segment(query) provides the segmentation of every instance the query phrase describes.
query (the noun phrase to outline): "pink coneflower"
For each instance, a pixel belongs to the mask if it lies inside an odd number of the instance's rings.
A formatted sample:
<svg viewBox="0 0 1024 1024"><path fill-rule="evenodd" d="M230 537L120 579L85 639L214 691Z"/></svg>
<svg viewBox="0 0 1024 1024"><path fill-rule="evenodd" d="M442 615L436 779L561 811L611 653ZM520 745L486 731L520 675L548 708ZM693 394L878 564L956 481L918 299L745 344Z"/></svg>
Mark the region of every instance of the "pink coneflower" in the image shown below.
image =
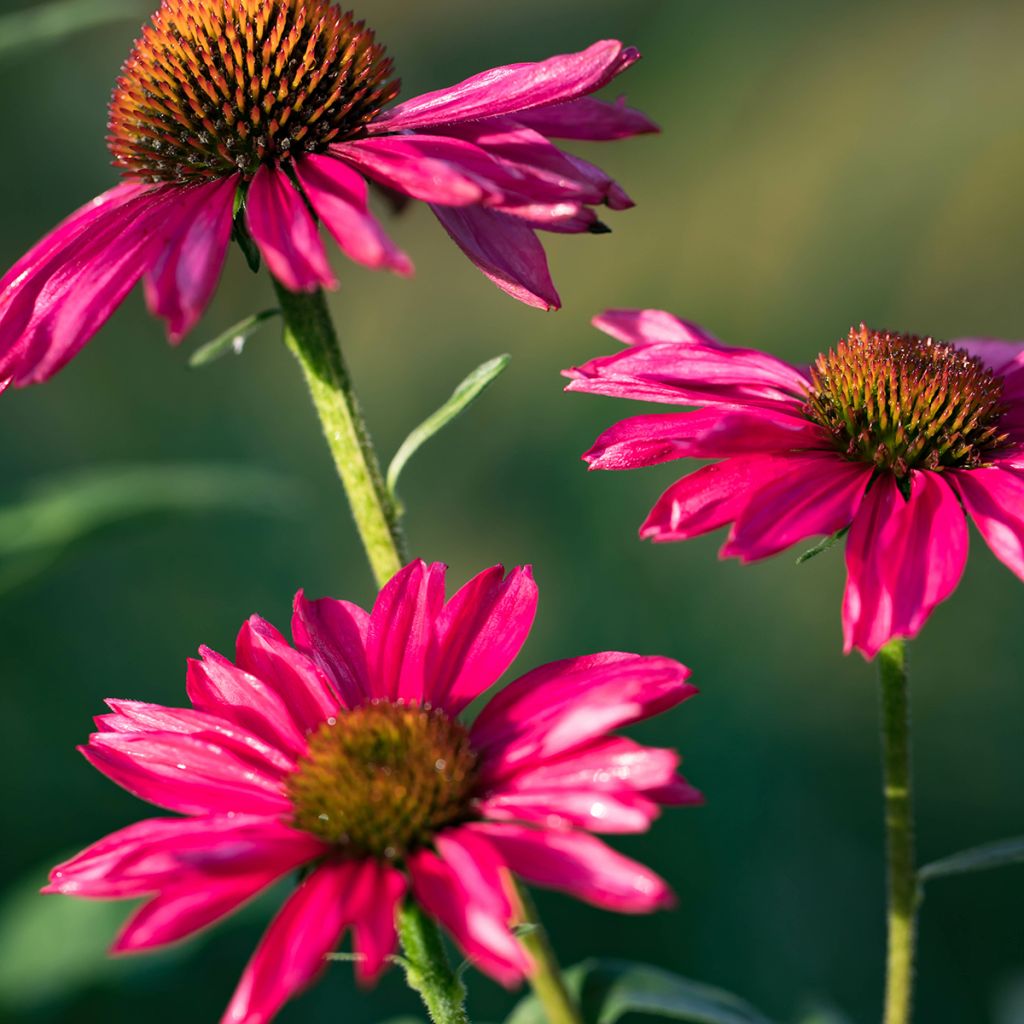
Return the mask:
<svg viewBox="0 0 1024 1024"><path fill-rule="evenodd" d="M254 616L239 631L235 663L205 648L187 671L188 710L112 699L83 753L94 766L134 794L185 817L149 819L112 834L53 871L48 891L98 898L153 897L134 914L115 944L116 951L143 950L180 939L230 912L283 875L303 867L307 872L257 947L223 1020L263 1023L315 975L350 925L361 979L375 979L395 947L395 910L407 893L442 923L477 966L505 984L515 984L532 966L513 934L508 872L618 912L648 912L672 903L667 884L645 867L613 851L590 833L645 832L662 805L698 803L701 796L676 773L679 758L673 751L645 747L609 731L660 713L694 694L685 666L666 658L609 652L544 665L511 682L467 726L456 717L506 671L531 629L538 594L529 569L486 569L445 602L445 566L413 562L382 589L371 613L342 600L295 598L292 647L270 624Z"/></svg>
<svg viewBox="0 0 1024 1024"><path fill-rule="evenodd" d="M551 309L560 305L536 231L597 232L605 230L592 207L628 208L630 197L600 169L553 146L549 138L609 140L657 130L642 114L625 106L587 98L635 62L640 54L616 41L601 41L579 53L493 69L451 87L387 108L400 86L373 32L326 0L164 0L125 63L111 102L109 147L125 180L72 215L17 263L0 282L0 378L22 385L44 380L61 368L96 332L142 276L149 310L165 320L173 343L193 328L214 291L232 234L255 244L278 281L296 293L336 284L317 230L318 218L348 257L371 268L411 273L412 263L387 237L367 207L368 180L400 195L426 201L459 247L500 288L529 305Z"/></svg>
<svg viewBox="0 0 1024 1024"><path fill-rule="evenodd" d="M971 517L997 557L1024 579L1024 343L967 340L943 343L910 335L854 329L809 368L793 367L764 352L723 346L698 327L660 311L617 311L595 318L595 325L631 347L567 372L570 390L703 408L690 412L639 416L619 422L601 435L584 457L592 469L628 469L685 457L722 459L679 480L663 494L641 528L641 536L658 541L684 540L732 523L722 554L748 562L768 557L808 537L849 530L846 547L847 582L843 606L844 646L873 657L890 638L915 636L935 606L955 590L966 561L968 543L965 513Z"/></svg>

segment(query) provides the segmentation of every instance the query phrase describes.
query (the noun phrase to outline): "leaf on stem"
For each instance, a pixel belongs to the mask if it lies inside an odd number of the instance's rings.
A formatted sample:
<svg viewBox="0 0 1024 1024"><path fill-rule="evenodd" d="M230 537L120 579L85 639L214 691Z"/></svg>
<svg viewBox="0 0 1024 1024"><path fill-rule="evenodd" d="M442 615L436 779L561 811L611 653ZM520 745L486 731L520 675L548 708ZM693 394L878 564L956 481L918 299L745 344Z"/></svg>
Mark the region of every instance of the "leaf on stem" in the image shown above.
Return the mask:
<svg viewBox="0 0 1024 1024"><path fill-rule="evenodd" d="M436 411L412 431L400 447L391 462L387 472L387 486L391 496L395 497L398 479L404 467L421 446L462 413L488 388L506 368L511 357L506 354L487 361L469 374L457 387L449 399Z"/></svg>
<svg viewBox="0 0 1024 1024"><path fill-rule="evenodd" d="M1024 836L989 843L960 852L923 866L918 872L918 878L922 883L942 877L976 872L1024 862Z"/></svg>
<svg viewBox="0 0 1024 1024"><path fill-rule="evenodd" d="M189 358L188 364L192 369L208 365L230 353L241 355L246 343L260 328L266 322L281 314L280 309L274 308L254 314L237 323L212 340L199 347Z"/></svg>
<svg viewBox="0 0 1024 1024"><path fill-rule="evenodd" d="M847 526L833 534L824 538L812 547L801 554L796 560L796 564L800 565L806 562L829 549L846 535L850 531L850 526Z"/></svg>

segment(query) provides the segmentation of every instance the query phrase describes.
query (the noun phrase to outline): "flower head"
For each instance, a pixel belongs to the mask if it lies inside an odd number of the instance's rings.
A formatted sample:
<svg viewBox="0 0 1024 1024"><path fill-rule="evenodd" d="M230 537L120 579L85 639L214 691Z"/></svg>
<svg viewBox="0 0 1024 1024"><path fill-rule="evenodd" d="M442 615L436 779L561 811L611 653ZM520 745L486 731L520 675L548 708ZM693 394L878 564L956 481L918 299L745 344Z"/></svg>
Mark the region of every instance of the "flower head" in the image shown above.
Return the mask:
<svg viewBox="0 0 1024 1024"><path fill-rule="evenodd" d="M47 891L97 898L150 897L127 923L114 949L145 950L184 938L228 913L296 868L307 872L269 928L241 979L224 1021L267 1022L293 993L313 979L348 927L353 930L359 977L372 981L395 949L395 911L408 895L443 924L477 966L505 984L515 984L532 966L510 929L516 921L509 874L619 912L648 912L671 904L668 885L649 869L617 853L591 833L645 832L663 805L698 804L701 796L679 776L675 752L642 746L610 731L661 712L693 695L686 668L671 659L610 652L548 664L509 683L468 726L457 716L500 677L515 658L532 625L538 595L529 569L484 571L445 601L445 566L416 562L401 570L380 593L371 613L345 601L296 596L291 644L267 622L254 616L240 629L234 663L207 649L188 666L186 710L114 699L82 752L95 767L134 794L181 816L149 819L112 834L53 870Z"/></svg>
<svg viewBox="0 0 1024 1024"><path fill-rule="evenodd" d="M686 457L720 460L678 481L657 501L640 532L656 541L683 540L731 524L722 555L752 561L771 556L810 536L849 531L846 546L847 583L843 606L844 647L873 657L890 638L915 636L935 606L954 591L966 562L968 515L999 559L1024 579L1024 344L964 339L948 343L860 326L805 368L793 367L761 351L724 347L696 326L659 311L616 310L595 319L596 326L630 346L569 371L569 390L698 407L696 411L634 417L610 427L584 456L592 469L628 469Z"/></svg>
<svg viewBox="0 0 1024 1024"><path fill-rule="evenodd" d="M109 147L124 180L74 213L0 278L0 378L19 386L45 380L73 358L142 278L149 310L165 320L171 341L180 341L199 319L215 288L233 231L247 233L276 279L293 292L337 285L317 228L321 222L347 256L365 266L410 274L412 262L386 235L368 207L368 182L427 203L458 246L501 289L529 305L554 309L560 304L536 230L574 233L604 231L594 207L625 209L633 204L623 190L597 167L559 149L550 138L609 140L657 130L635 109L588 98L639 59L637 51L612 40L540 62L495 68L452 87L389 106L400 90L389 58L371 30L328 0L163 0L125 63L110 105Z"/></svg>

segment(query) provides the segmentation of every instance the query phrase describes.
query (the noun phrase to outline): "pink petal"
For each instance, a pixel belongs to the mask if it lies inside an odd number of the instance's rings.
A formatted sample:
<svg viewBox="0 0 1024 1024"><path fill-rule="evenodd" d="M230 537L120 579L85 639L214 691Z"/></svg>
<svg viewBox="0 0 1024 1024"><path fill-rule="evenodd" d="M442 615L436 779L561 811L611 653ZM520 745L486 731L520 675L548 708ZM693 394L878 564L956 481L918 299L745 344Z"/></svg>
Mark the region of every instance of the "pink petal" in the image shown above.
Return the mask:
<svg viewBox="0 0 1024 1024"><path fill-rule="evenodd" d="M596 213L588 207L578 202L538 203L530 203L522 205L506 202L497 207L502 213L528 224L534 229L567 234L601 231Z"/></svg>
<svg viewBox="0 0 1024 1024"><path fill-rule="evenodd" d="M756 455L736 457L702 468L671 485L658 500L640 529L640 537L658 542L681 541L712 531L736 519L756 489L769 483L789 464L789 457Z"/></svg>
<svg viewBox="0 0 1024 1024"><path fill-rule="evenodd" d="M935 606L950 595L959 581L966 561L968 541L965 517L953 490L937 473L914 471L911 475L911 499L905 500L891 474L879 475L865 497L852 526L846 545L847 583L843 606L845 652L849 652L855 647L870 659L894 636L913 637L920 630Z"/></svg>
<svg viewBox="0 0 1024 1024"><path fill-rule="evenodd" d="M439 562L429 565L417 560L404 567L380 591L371 614L367 634L366 654L371 696L391 700L424 701L427 683L428 661L436 641L436 624L444 603L445 566Z"/></svg>
<svg viewBox="0 0 1024 1024"><path fill-rule="evenodd" d="M464 828L437 837L441 858L426 850L413 853L408 862L414 896L427 912L439 920L478 969L509 987L515 986L531 969L530 961L510 930L512 912L500 873L503 863L485 839L468 835Z"/></svg>
<svg viewBox="0 0 1024 1024"><path fill-rule="evenodd" d="M547 664L516 679L494 697L475 720L471 732L474 748L481 754L483 776L492 781L531 761L551 757L582 746L612 730L669 709L697 692L686 680L690 670L672 659L611 652Z"/></svg>
<svg viewBox="0 0 1024 1024"><path fill-rule="evenodd" d="M722 551L723 557L737 557L746 563L768 557L810 536L832 534L850 525L854 519L872 475L872 468L866 464L849 462L837 454L806 452L790 460L788 466L779 466L776 479L753 492L740 514Z"/></svg>
<svg viewBox="0 0 1024 1024"><path fill-rule="evenodd" d="M693 322L683 320L663 310L651 309L611 309L592 318L592 324L598 329L626 345L660 344L664 343L700 346L721 349L725 348L713 336Z"/></svg>
<svg viewBox="0 0 1024 1024"><path fill-rule="evenodd" d="M1024 399L1024 341L1003 341L984 339L953 339L950 344L963 349L980 359L987 366L1003 378L1004 392L1005 398L1012 399Z"/></svg>
<svg viewBox="0 0 1024 1024"><path fill-rule="evenodd" d="M312 658L334 685L344 705L354 707L370 697L372 692L368 674L366 656L366 642L370 618L365 610L349 602L327 598L312 601L305 598L301 589L295 596L292 623L292 633L295 644Z"/></svg>
<svg viewBox="0 0 1024 1024"><path fill-rule="evenodd" d="M997 558L1020 578L1024 580L1024 479L1012 472L997 468L955 471L952 475L965 508Z"/></svg>
<svg viewBox="0 0 1024 1024"><path fill-rule="evenodd" d="M626 106L623 97L613 103L589 98L582 98L571 101L519 113L514 117L517 121L547 137L589 141L610 141L641 134L660 131L658 126L639 111Z"/></svg>
<svg viewBox="0 0 1024 1024"><path fill-rule="evenodd" d="M354 887L350 902L354 934L353 946L360 959L356 960L355 970L357 979L364 984L369 984L376 980L387 965L388 958L394 953L397 943L395 917L399 901L404 897L407 885L404 875L391 866L375 860L367 860L361 864L361 874Z"/></svg>
<svg viewBox="0 0 1024 1024"><path fill-rule="evenodd" d="M337 282L330 269L324 248L317 232L317 227L302 198L282 171L268 164L262 164L253 178L246 199L246 221L250 232L274 277L287 289L294 292L312 292L322 285L333 288Z"/></svg>
<svg viewBox="0 0 1024 1024"><path fill-rule="evenodd" d="M527 305L547 310L560 308L561 302L550 276L543 247L530 227L498 211L486 210L478 207L458 208L433 205L432 210L453 240L481 272L503 291Z"/></svg>
<svg viewBox="0 0 1024 1024"><path fill-rule="evenodd" d="M657 804L643 795L632 791L598 793L584 789L578 791L559 790L501 794L487 798L481 805L481 814L488 819L535 823L548 828L582 828L599 833L644 833L660 812Z"/></svg>
<svg viewBox="0 0 1024 1024"><path fill-rule="evenodd" d="M426 700L445 709L454 716L499 679L518 654L530 631L535 616L538 596L530 567L516 568L506 578L503 567L496 566L479 574L462 587L446 604L437 621L437 655L431 683L426 692Z"/></svg>
<svg viewBox="0 0 1024 1024"><path fill-rule="evenodd" d="M139 798L172 811L187 814L228 813L289 814L291 806L278 779L259 771L251 762L243 760L214 742L180 734L156 733L144 735L107 732L92 734L88 746L79 749L91 764L118 784Z"/></svg>
<svg viewBox="0 0 1024 1024"><path fill-rule="evenodd" d="M310 154L297 159L293 164L303 190L317 214L347 257L372 269L388 269L403 275L412 275L413 267L407 255L394 245L368 209L366 181L362 176L339 160L327 156Z"/></svg>
<svg viewBox="0 0 1024 1024"><path fill-rule="evenodd" d="M636 416L619 422L604 432L583 456L591 469L622 470L653 465L680 458L722 458L737 455L782 452L823 444L822 428L805 419L766 410L712 408L693 412Z"/></svg>
<svg viewBox="0 0 1024 1024"><path fill-rule="evenodd" d="M189 658L186 679L186 692L195 707L236 722L280 749L295 756L303 756L307 748L305 735L293 719L285 703L275 690L264 681L236 666L226 658L205 647L200 647L202 662Z"/></svg>
<svg viewBox="0 0 1024 1024"><path fill-rule="evenodd" d="M454 140L403 136L365 139L335 145L330 149L334 155L357 167L369 177L404 195L431 203L455 206L480 203L491 191L476 177L463 171L453 160L471 148Z"/></svg>
<svg viewBox="0 0 1024 1024"><path fill-rule="evenodd" d="M370 126L370 131L391 132L495 117L576 99L600 89L637 60L640 53L612 39L594 44L583 52L553 57L539 63L518 64L495 68L470 78L455 86L419 96L384 112Z"/></svg>
<svg viewBox="0 0 1024 1024"><path fill-rule="evenodd" d="M170 340L176 344L195 326L213 294L225 259L232 229L234 199L240 178L236 175L183 190L168 228L170 238L146 274L144 285L149 310L166 321Z"/></svg>
<svg viewBox="0 0 1024 1024"><path fill-rule="evenodd" d="M323 864L296 889L272 922L246 968L221 1024L268 1024L288 999L312 982L325 965L324 956L335 948L346 926L352 921L349 897L359 873L358 862L328 862Z"/></svg>
<svg viewBox="0 0 1024 1024"><path fill-rule="evenodd" d="M466 830L485 835L496 848L511 870L528 882L564 891L586 902L618 912L643 913L674 906L674 897L666 882L646 867L617 853L601 841L585 832L543 830L510 823L484 822L466 826Z"/></svg>
<svg viewBox="0 0 1024 1024"><path fill-rule="evenodd" d="M241 628L236 641L236 661L239 669L259 679L273 689L300 733L310 733L317 729L328 719L336 715L340 707L339 701L332 691L328 680L312 659L292 648L278 630L255 614Z"/></svg>

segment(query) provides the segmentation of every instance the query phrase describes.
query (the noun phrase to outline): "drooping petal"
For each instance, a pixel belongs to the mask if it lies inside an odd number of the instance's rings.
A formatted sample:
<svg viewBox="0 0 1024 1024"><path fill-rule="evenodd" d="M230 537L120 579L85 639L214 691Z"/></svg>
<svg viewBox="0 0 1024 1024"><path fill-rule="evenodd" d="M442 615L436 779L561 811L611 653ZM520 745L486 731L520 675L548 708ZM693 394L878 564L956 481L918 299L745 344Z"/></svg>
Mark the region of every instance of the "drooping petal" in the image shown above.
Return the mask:
<svg viewBox="0 0 1024 1024"><path fill-rule="evenodd" d="M576 790L559 790L523 793L504 793L488 797L481 805L481 813L485 819L534 823L545 828L581 828L600 833L635 833L647 831L652 821L661 813L657 803L640 793L629 790L601 792L586 789Z"/></svg>
<svg viewBox="0 0 1024 1024"><path fill-rule="evenodd" d="M821 427L805 419L767 410L712 408L685 413L641 415L621 421L601 434L583 458L593 470L623 470L653 465L680 458L723 458L736 455L784 452L825 443Z"/></svg>
<svg viewBox="0 0 1024 1024"><path fill-rule="evenodd" d="M1014 472L994 467L959 471L952 474L965 508L996 557L1024 581L1024 479Z"/></svg>
<svg viewBox="0 0 1024 1024"><path fill-rule="evenodd" d="M614 851L599 839L585 832L544 830L510 823L483 822L469 825L465 829L485 835L496 848L511 870L528 882L564 891L586 902L618 912L643 913L671 907L675 899L666 882L650 869Z"/></svg>
<svg viewBox="0 0 1024 1024"><path fill-rule="evenodd" d="M872 466L851 462L834 453L806 452L790 460L788 465L778 467L778 474L773 481L753 492L739 515L722 552L722 557L737 557L746 563L768 557L808 537L832 534L852 524L872 474Z"/></svg>
<svg viewBox="0 0 1024 1024"><path fill-rule="evenodd" d="M545 252L534 232L528 225L496 210L489 210L478 207L452 207L432 205L431 209L453 240L477 268L503 291L527 305L547 310L560 308L561 302L550 276Z"/></svg>
<svg viewBox="0 0 1024 1024"><path fill-rule="evenodd" d="M211 298L225 260L232 227L234 198L240 178L236 175L230 177L182 189L168 232L170 237L147 272L144 281L146 299L150 312L166 320L170 342L177 343L195 326Z"/></svg>
<svg viewBox="0 0 1024 1024"><path fill-rule="evenodd" d="M273 920L245 970L222 1020L222 1024L267 1024L290 997L309 984L325 966L325 955L333 949L352 918L349 900L360 869L358 862L348 861L337 862L327 861L319 867L296 889Z"/></svg>
<svg viewBox="0 0 1024 1024"><path fill-rule="evenodd" d="M366 661L366 645L370 616L364 609L350 602L328 598L308 601L301 590L295 596L292 623L292 636L297 647L309 654L329 678L346 706L354 708L372 695Z"/></svg>
<svg viewBox="0 0 1024 1024"><path fill-rule="evenodd" d="M516 120L547 137L554 138L587 141L611 141L641 134L659 132L659 127L641 112L625 105L625 98L621 97L613 103L587 97L551 106L547 106L516 114Z"/></svg>
<svg viewBox="0 0 1024 1024"><path fill-rule="evenodd" d="M418 560L404 567L380 591L369 620L366 647L367 666L371 696L391 700L424 701L430 658L436 642L436 624L444 603L445 567L442 563L427 564Z"/></svg>
<svg viewBox="0 0 1024 1024"><path fill-rule="evenodd" d="M434 705L444 707L452 717L497 681L516 657L531 629L537 606L537 589L530 567L515 568L505 577L503 566L496 566L479 574L462 587L446 604L437 621L437 653L425 699Z"/></svg>
<svg viewBox="0 0 1024 1024"><path fill-rule="evenodd" d="M246 223L271 273L287 289L294 292L311 292L322 286L334 288L337 282L329 266L324 248L317 231L317 227L302 198L281 170L268 164L262 164L250 184L246 200Z"/></svg>
<svg viewBox="0 0 1024 1024"><path fill-rule="evenodd" d="M403 275L412 275L413 267L409 257L392 242L368 209L366 181L362 176L339 160L324 155L308 154L295 161L294 167L302 187L311 204L344 253L352 260L372 269L388 269Z"/></svg>
<svg viewBox="0 0 1024 1024"><path fill-rule="evenodd" d="M496 207L501 212L525 223L535 229L556 233L572 234L585 232L600 233L604 230L599 225L597 214L590 208L581 203L571 201L555 203L530 203L523 205L513 202L505 202Z"/></svg>
<svg viewBox="0 0 1024 1024"><path fill-rule="evenodd" d="M369 127L370 132L393 132L502 116L577 99L602 88L639 58L639 52L614 40L598 41L582 52L553 57L541 62L511 65L495 68L470 78L452 87L415 97L379 115Z"/></svg>
<svg viewBox="0 0 1024 1024"><path fill-rule="evenodd" d="M920 630L935 606L950 595L959 581L966 561L968 541L965 517L952 487L937 473L914 471L910 477L910 500L905 500L891 474L880 475L867 493L854 520L846 545L847 582L843 606L845 652L856 648L871 659L894 636L913 637Z"/></svg>
<svg viewBox="0 0 1024 1024"><path fill-rule="evenodd" d="M665 311L656 309L610 309L592 318L593 326L626 345L669 344L695 345L720 349L726 348L709 333L695 323L683 320Z"/></svg>
<svg viewBox="0 0 1024 1024"><path fill-rule="evenodd" d="M264 682L272 688L300 732L307 733L314 731L329 718L337 714L340 704L324 673L311 658L290 646L280 632L268 622L254 614L241 628L236 641L236 662L239 669Z"/></svg>
<svg viewBox="0 0 1024 1024"><path fill-rule="evenodd" d="M473 746L481 754L481 770L485 779L495 780L531 760L547 758L584 745L607 732L666 710L697 692L687 681L689 669L672 659L613 652L604 653L556 662L540 667L515 680L497 694L480 713L471 730Z"/></svg>
<svg viewBox="0 0 1024 1024"><path fill-rule="evenodd" d="M350 902L354 935L353 946L358 958L355 966L356 978L366 985L372 983L385 968L389 957L394 953L397 941L395 918L398 905L406 891L407 883L404 875L391 866L369 858L360 865L360 875L353 887Z"/></svg>

